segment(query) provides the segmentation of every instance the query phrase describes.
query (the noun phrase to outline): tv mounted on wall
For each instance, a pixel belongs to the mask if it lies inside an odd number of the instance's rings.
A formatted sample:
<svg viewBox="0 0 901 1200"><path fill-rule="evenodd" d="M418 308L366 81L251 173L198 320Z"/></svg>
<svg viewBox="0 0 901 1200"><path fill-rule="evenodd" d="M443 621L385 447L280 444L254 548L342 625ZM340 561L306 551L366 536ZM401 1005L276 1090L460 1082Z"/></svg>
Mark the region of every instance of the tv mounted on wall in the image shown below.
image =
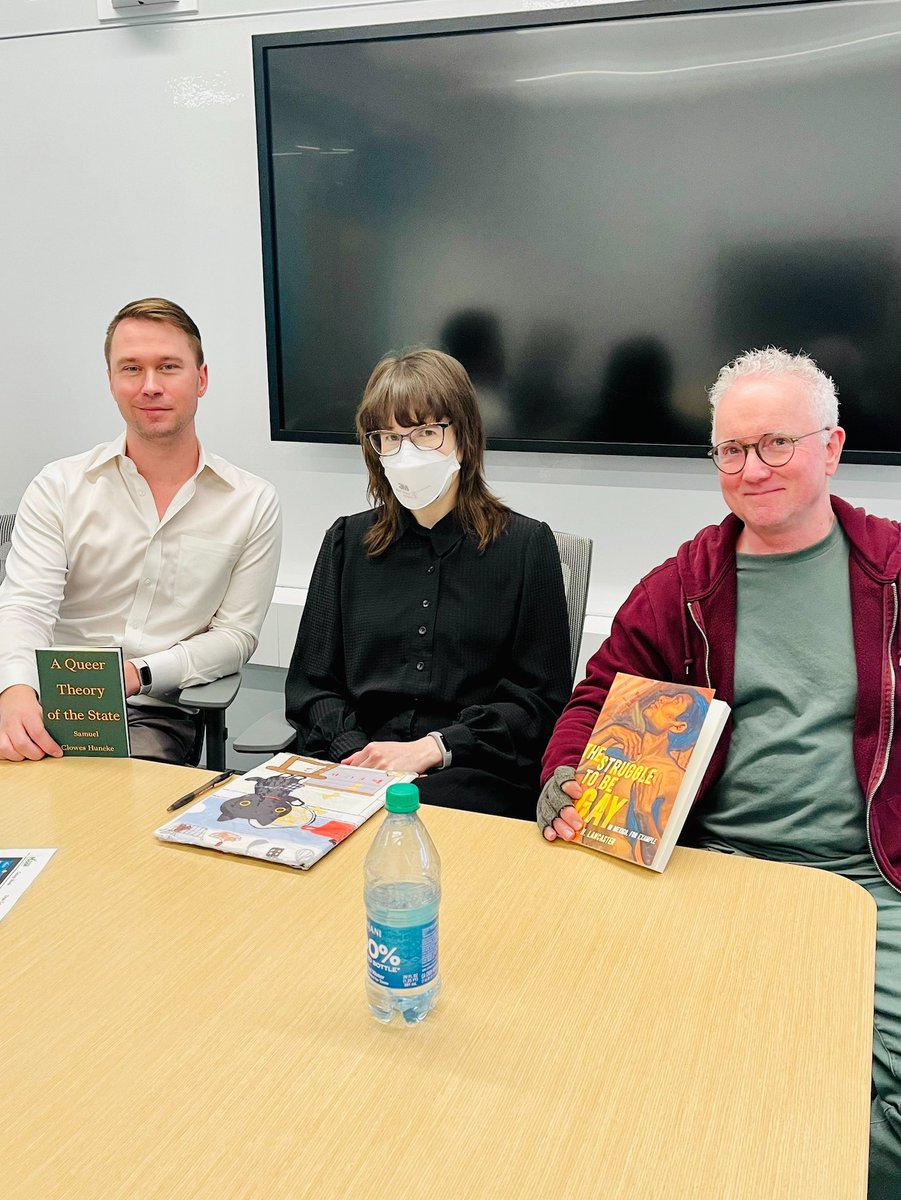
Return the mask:
<svg viewBox="0 0 901 1200"><path fill-rule="evenodd" d="M254 37L272 437L319 442L352 442L354 410L372 366L386 352L420 344L441 346L466 364L478 389L492 448L537 451L702 455L709 444L705 390L722 364L748 347L770 344L810 352L838 383L850 460L901 464L901 137L897 118L901 71L901 0L633 2L463 20Z"/></svg>

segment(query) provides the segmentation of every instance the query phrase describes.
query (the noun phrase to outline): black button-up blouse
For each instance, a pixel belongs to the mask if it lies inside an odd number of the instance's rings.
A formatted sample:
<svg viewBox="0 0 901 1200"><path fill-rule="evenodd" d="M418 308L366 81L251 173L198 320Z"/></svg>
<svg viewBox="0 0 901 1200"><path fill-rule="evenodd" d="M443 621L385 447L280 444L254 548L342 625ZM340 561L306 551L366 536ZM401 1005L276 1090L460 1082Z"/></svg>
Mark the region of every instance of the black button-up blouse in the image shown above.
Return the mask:
<svg viewBox="0 0 901 1200"><path fill-rule="evenodd" d="M453 766L477 767L519 783L535 781L542 752L570 691L570 645L560 559L549 526L513 512L504 531L482 554L450 513L429 531L404 511L398 538L381 557L369 558L361 542L375 515L369 511L337 520L326 535L314 569L286 685L286 713L299 732L299 746L309 754L338 761L373 741L409 741L439 730L453 754Z"/></svg>

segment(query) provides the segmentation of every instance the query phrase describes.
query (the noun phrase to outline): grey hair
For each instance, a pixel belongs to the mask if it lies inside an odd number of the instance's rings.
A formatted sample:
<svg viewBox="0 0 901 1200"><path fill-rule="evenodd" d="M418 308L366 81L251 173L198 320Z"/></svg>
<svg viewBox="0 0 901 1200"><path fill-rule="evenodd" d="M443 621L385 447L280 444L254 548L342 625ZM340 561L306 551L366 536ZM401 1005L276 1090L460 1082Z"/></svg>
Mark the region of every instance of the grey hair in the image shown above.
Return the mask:
<svg viewBox="0 0 901 1200"><path fill-rule="evenodd" d="M711 429L713 438L717 410L719 403L728 390L742 379L758 376L790 376L806 384L815 419L830 430L838 425L838 397L834 381L819 368L813 359L804 353L792 354L772 346L745 352L721 369L708 394L711 412ZM823 435L824 443L829 437L828 432Z"/></svg>

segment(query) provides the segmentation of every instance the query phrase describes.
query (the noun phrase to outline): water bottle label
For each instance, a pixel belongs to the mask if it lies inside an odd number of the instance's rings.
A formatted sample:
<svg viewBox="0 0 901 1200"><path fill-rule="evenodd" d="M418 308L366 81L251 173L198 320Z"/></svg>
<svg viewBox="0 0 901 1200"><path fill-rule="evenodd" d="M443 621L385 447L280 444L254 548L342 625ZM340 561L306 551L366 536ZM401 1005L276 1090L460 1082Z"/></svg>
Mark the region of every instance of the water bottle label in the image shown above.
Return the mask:
<svg viewBox="0 0 901 1200"><path fill-rule="evenodd" d="M398 928L367 919L368 947L368 975L370 980L379 985L395 989L417 988L431 982L438 973L438 919L436 917L423 924Z"/></svg>

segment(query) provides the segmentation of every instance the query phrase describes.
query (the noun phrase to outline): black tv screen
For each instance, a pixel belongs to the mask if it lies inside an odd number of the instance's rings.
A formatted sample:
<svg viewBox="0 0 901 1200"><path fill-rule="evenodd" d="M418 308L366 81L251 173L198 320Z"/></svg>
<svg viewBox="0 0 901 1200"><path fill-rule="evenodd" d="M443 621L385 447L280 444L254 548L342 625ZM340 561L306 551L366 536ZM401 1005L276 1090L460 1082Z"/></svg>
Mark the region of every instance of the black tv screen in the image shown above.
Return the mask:
<svg viewBox="0 0 901 1200"><path fill-rule="evenodd" d="M709 441L705 392L720 366L745 349L768 344L811 353L838 384L850 460L901 463L901 120L901 0L833 0L827 3L637 3L435 23L254 37L272 434L277 440L352 441L353 414L371 369L382 354L415 345L438 345L462 360L475 382L493 449L702 455Z"/></svg>

